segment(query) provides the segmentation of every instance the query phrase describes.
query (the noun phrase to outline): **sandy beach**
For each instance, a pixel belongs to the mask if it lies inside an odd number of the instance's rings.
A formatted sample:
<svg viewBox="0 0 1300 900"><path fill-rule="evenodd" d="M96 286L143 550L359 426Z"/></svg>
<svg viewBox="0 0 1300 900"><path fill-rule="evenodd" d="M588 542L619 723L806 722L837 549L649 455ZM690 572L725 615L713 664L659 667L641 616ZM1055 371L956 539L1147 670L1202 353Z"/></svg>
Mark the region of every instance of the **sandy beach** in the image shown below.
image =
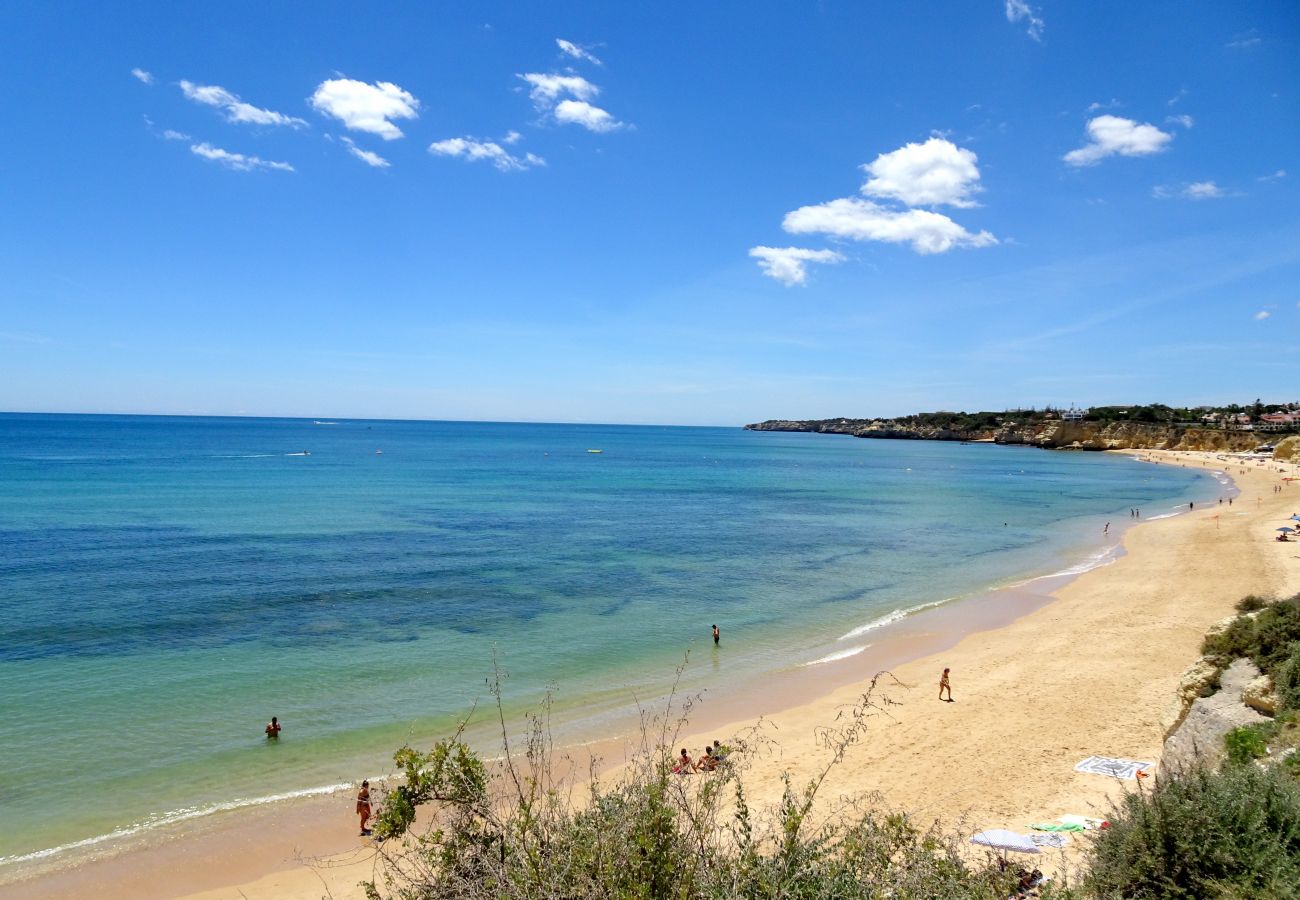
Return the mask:
<svg viewBox="0 0 1300 900"><path fill-rule="evenodd" d="M1280 596L1300 591L1300 543L1276 543L1274 529L1300 507L1300 486L1281 477L1300 475L1295 464L1224 462L1212 454L1145 451L1132 454L1165 465L1197 466L1227 472L1240 492L1231 504L1211 501L1182 516L1141 523L1124 533L1124 555L1053 590L1051 601L996 627L969 633L949 648L898 664L882 690L893 703L829 777L823 797L873 791L923 825L937 819L953 827L1025 829L1026 824L1067 814L1102 815L1122 787L1112 779L1073 771L1075 763L1092 754L1158 761L1163 737L1161 722L1183 670L1196 659L1204 632L1247 593ZM121 897L270 898L362 897L358 882L374 876L373 850L357 836L349 796L333 796L235 815L197 834L1 888L0 895L33 898L94 895L103 900ZM852 660L827 668L817 695L766 710L764 732L773 742L749 761L748 786L759 801L779 797L783 771L799 782L821 768L826 758L815 733L860 698L873 671ZM749 729L755 720L746 707L745 716L723 724L716 710L707 729L689 735L683 743L694 752L708 740ZM953 703L938 702L937 681L942 668L951 667Z"/></svg>

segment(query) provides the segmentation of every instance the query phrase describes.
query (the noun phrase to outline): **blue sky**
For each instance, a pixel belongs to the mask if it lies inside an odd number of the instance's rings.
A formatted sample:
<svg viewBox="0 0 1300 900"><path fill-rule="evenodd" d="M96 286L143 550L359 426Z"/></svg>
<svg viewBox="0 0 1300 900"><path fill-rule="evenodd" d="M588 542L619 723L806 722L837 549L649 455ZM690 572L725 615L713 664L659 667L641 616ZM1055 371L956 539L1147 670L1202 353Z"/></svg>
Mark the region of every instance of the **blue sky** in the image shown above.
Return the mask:
<svg viewBox="0 0 1300 900"><path fill-rule="evenodd" d="M1079 403L1209 403L1300 398L1300 7L1290 3L963 2L716 3L144 4L7 3L0 10L5 127L0 133L0 409L17 410L732 424L764 419Z"/></svg>

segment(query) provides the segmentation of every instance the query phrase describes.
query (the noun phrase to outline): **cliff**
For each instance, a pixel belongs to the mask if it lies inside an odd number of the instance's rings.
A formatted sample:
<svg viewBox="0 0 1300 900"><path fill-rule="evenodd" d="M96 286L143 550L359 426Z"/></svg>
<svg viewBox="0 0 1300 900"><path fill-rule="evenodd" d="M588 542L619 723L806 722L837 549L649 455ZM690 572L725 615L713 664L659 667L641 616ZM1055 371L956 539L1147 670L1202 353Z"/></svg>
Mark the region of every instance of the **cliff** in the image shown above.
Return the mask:
<svg viewBox="0 0 1300 900"><path fill-rule="evenodd" d="M1247 432L1236 432L1194 427L1179 427L1133 423L1069 422L1053 420L1022 424L1009 422L993 429L959 430L930 426L910 427L897 421L853 419L807 420L773 420L744 426L747 430L805 432L848 435L864 438L995 442L1005 444L1021 444L1044 448L1089 450L1140 449L1193 450L1238 452L1252 450L1261 443L1263 437Z"/></svg>

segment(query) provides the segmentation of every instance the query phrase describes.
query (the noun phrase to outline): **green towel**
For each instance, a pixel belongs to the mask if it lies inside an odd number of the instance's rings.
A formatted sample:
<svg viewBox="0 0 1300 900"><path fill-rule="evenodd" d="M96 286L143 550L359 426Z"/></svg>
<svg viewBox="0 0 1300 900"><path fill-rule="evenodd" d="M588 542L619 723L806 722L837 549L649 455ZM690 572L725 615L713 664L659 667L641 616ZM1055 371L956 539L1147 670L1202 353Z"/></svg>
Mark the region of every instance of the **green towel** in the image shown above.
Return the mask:
<svg viewBox="0 0 1300 900"><path fill-rule="evenodd" d="M1049 832L1080 832L1085 831L1084 826L1078 824L1044 823L1030 824L1028 827L1034 830Z"/></svg>

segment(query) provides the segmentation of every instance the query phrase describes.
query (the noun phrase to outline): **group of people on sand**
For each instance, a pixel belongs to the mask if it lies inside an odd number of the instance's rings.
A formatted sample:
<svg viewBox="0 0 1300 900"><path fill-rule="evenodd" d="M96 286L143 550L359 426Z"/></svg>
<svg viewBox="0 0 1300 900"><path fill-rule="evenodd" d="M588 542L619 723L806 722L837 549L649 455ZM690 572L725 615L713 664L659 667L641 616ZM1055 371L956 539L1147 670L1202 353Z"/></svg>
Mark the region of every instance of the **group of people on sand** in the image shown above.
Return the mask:
<svg viewBox="0 0 1300 900"><path fill-rule="evenodd" d="M682 748L679 755L671 770L673 774L682 775L688 775L697 772L713 772L725 761L731 750L715 739L712 745L706 745L703 752L697 759L693 759L686 748Z"/></svg>

